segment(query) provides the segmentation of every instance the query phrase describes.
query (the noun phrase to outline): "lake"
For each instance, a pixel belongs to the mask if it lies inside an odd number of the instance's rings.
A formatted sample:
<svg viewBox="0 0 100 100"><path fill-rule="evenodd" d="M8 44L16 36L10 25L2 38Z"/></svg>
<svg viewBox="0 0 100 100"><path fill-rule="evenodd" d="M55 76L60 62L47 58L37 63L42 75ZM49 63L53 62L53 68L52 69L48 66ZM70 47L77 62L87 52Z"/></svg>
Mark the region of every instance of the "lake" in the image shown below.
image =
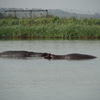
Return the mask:
<svg viewBox="0 0 100 100"><path fill-rule="evenodd" d="M0 43L0 52L10 50L24 50L38 52L45 52L57 54L81 53L85 54L89 54L98 57L96 58L97 59L77 61L79 60L72 61L66 60L55 60L37 59L33 58L25 59L14 59L0 58L0 100L100 100L100 40L1 40Z"/></svg>

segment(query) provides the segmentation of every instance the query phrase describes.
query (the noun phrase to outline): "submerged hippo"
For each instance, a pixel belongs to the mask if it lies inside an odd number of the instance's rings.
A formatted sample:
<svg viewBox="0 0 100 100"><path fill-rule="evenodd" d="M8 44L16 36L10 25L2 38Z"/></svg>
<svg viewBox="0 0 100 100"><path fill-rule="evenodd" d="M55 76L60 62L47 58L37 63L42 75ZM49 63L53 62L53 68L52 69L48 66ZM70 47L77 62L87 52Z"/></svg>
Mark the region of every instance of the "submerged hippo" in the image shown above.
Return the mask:
<svg viewBox="0 0 100 100"><path fill-rule="evenodd" d="M5 58L16 58L19 57L17 58L30 57L43 57L49 55L46 53L39 53L35 52L21 51L5 51L0 53L0 57Z"/></svg>
<svg viewBox="0 0 100 100"><path fill-rule="evenodd" d="M49 54L44 57L46 59L61 59L74 60L79 60L92 59L97 58L95 56L84 54L73 53L71 54L63 55L59 55Z"/></svg>

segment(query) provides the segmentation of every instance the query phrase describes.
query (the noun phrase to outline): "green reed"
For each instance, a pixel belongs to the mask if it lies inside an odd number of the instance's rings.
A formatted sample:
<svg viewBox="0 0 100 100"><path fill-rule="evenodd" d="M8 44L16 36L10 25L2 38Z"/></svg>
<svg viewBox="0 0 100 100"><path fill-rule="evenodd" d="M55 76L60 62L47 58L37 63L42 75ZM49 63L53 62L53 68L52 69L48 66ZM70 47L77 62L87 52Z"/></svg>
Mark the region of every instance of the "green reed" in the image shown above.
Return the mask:
<svg viewBox="0 0 100 100"><path fill-rule="evenodd" d="M80 37L85 38L83 37L88 38L99 38L100 36L100 19L93 19L91 18L87 19L88 18L82 19L72 18L66 19L68 18L61 18L61 19L57 17L53 17L51 18L30 18L14 19L0 19L0 38L17 38L15 37L24 38L82 38Z"/></svg>

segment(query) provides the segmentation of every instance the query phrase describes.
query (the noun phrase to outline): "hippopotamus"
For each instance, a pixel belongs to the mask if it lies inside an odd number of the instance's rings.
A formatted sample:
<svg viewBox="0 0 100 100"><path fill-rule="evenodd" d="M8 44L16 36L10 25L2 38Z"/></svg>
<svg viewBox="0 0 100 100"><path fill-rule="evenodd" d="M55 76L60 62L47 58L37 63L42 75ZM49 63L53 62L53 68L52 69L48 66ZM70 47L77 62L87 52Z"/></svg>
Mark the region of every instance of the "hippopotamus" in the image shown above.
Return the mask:
<svg viewBox="0 0 100 100"><path fill-rule="evenodd" d="M71 54L63 55L59 55L49 54L44 57L46 59L50 59L48 60L53 59L61 59L74 60L79 60L92 59L97 58L95 56L84 54L73 53Z"/></svg>
<svg viewBox="0 0 100 100"><path fill-rule="evenodd" d="M49 55L46 53L40 53L36 52L22 51L5 51L0 53L0 57L5 58L18 58L31 57L43 57Z"/></svg>

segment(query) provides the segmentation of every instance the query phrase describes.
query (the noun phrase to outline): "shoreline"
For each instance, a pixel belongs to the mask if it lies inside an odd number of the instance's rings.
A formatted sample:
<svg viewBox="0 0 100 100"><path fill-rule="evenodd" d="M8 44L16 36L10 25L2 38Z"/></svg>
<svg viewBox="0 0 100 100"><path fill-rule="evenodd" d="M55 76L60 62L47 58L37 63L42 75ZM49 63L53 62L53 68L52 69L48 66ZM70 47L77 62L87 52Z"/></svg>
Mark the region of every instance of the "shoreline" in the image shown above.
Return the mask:
<svg viewBox="0 0 100 100"><path fill-rule="evenodd" d="M33 39L33 40L35 39L40 40L42 39L47 40L45 39L49 40L47 39L54 40L58 39L65 40L87 40L85 39L90 40L90 39L93 40L99 40L100 38L100 37L75 37L77 38L69 37L63 37L65 38L59 37L33 37L29 36L31 37L0 37L1 40L5 39L3 40L8 39L9 41L9 39L13 40L13 39L17 40L15 39L21 40L26 39L24 40L29 40Z"/></svg>

